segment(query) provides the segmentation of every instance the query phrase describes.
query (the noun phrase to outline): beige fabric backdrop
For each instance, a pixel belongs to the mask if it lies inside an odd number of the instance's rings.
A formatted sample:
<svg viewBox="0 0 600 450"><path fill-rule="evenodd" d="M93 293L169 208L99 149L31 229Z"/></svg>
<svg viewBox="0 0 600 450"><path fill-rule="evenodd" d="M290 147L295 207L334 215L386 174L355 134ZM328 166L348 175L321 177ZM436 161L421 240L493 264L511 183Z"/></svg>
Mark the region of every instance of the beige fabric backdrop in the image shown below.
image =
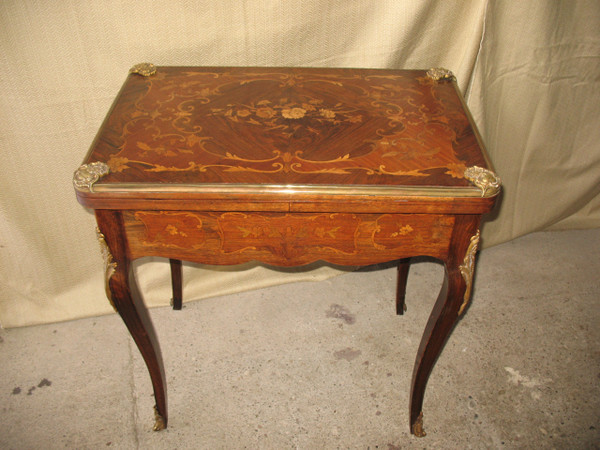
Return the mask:
<svg viewBox="0 0 600 450"><path fill-rule="evenodd" d="M600 164L598 112L600 101L600 13L597 1L512 1L324 0L285 1L251 0L188 1L91 1L0 1L0 324L7 328L112 312L103 293L102 268L93 215L76 203L71 180L131 65L145 60L160 65L255 65L402 68L446 67L454 71L479 125L498 173L504 178L506 189L500 210L483 231L485 245L492 245L531 231L552 226L600 226ZM279 271L248 264L243 268L184 267L184 297L188 300L300 279L321 279L340 272L333 268ZM169 304L168 263L143 261L137 268L148 305Z"/></svg>

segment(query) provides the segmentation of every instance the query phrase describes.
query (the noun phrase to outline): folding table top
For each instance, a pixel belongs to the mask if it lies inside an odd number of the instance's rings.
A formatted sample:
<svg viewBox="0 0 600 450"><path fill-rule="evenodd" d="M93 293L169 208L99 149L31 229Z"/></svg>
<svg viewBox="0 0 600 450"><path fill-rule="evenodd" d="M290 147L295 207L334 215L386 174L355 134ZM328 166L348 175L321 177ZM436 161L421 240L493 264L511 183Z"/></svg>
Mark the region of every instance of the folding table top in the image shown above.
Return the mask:
<svg viewBox="0 0 600 450"><path fill-rule="evenodd" d="M93 206L94 199L153 193L155 199L179 197L186 194L257 192L274 194L297 191L307 193L341 193L361 195L456 197L485 197L497 194L499 183L492 173L479 137L451 73L442 69L418 70L207 67L157 67L143 63L132 69L96 137L82 167L75 173L74 182L80 202Z"/></svg>

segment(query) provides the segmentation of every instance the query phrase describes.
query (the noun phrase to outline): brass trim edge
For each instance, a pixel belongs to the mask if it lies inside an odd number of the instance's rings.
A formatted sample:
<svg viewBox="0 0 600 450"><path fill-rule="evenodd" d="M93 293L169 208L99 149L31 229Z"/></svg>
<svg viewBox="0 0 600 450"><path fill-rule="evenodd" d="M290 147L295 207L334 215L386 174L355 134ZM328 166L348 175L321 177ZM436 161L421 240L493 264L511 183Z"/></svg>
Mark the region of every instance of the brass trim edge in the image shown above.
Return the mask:
<svg viewBox="0 0 600 450"><path fill-rule="evenodd" d="M465 255L463 264L458 267L466 284L466 287L462 303L458 312L458 316L462 315L470 300L475 263L475 258L480 238L480 230L478 229L475 235L471 237L470 242Z"/></svg>
<svg viewBox="0 0 600 450"><path fill-rule="evenodd" d="M93 185L101 178L110 172L110 168L106 163L97 161L80 166L74 173L73 178L73 184L76 190L83 191L93 192Z"/></svg>
<svg viewBox="0 0 600 450"><path fill-rule="evenodd" d="M424 187L398 186L371 186L367 185L353 186L318 185L281 185L247 184L174 184L170 185L154 183L109 183L96 185L93 193L117 193L121 192L152 193L177 193L228 194L308 194L331 195L402 196L447 197L481 197L481 190L474 186L470 186L449 188L440 186Z"/></svg>
<svg viewBox="0 0 600 450"><path fill-rule="evenodd" d="M416 421L413 426L413 430L412 428L413 434L417 437L424 437L428 434L424 431L423 424L423 412L420 412L420 413Z"/></svg>
<svg viewBox="0 0 600 450"><path fill-rule="evenodd" d="M109 281L116 271L117 264L114 260L107 243L104 235L97 226L96 231L98 240L100 244L101 252L104 262L105 270L105 274L104 278L105 282L105 291L109 302L115 311L118 312L112 297L112 293L110 289Z"/></svg>
<svg viewBox="0 0 600 450"><path fill-rule="evenodd" d="M456 79L454 75L450 70L443 68L431 68L426 73L429 78L435 81L455 81Z"/></svg>
<svg viewBox="0 0 600 450"><path fill-rule="evenodd" d="M157 70L157 68L154 64L145 62L144 63L140 63L133 66L128 72L132 74L137 74L146 77L151 76L155 74Z"/></svg>
<svg viewBox="0 0 600 450"><path fill-rule="evenodd" d="M164 418L158 411L158 410L157 406L154 406L154 409L155 423L153 427L153 431L160 431L166 428L166 423Z"/></svg>
<svg viewBox="0 0 600 450"><path fill-rule="evenodd" d="M463 176L480 189L481 193L481 197L491 197L496 195L500 192L502 183L500 178L493 172L487 169L477 166L473 166L466 169Z"/></svg>

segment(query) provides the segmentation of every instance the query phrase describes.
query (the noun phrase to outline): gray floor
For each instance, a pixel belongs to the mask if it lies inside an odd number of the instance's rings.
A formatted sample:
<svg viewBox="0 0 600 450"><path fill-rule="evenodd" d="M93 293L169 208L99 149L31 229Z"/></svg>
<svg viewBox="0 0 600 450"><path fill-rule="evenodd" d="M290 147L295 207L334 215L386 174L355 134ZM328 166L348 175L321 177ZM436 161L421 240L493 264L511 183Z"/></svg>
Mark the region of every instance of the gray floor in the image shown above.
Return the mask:
<svg viewBox="0 0 600 450"><path fill-rule="evenodd" d="M452 335L430 378L424 406L426 438L415 438L408 433L408 395L413 363L420 338L442 279L441 265L421 260L410 269L406 316L393 315L395 269L382 267L350 273L325 282L296 284L189 303L179 313L165 308L152 310L166 366L169 389L170 427L159 433L150 431L153 422L151 385L141 358L117 315L50 325L0 331L0 449L63 448L185 449L190 448L334 449L463 448L600 448L600 229L584 231L536 233L481 252L479 258L472 304Z"/></svg>

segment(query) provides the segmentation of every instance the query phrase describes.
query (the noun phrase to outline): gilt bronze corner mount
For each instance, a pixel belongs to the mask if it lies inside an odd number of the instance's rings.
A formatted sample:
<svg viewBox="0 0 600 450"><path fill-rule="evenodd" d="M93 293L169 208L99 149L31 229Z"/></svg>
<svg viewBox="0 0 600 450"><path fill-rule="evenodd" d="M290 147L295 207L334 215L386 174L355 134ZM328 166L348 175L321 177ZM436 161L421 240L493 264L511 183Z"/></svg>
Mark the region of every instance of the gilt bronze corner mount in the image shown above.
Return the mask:
<svg viewBox="0 0 600 450"><path fill-rule="evenodd" d="M481 190L481 197L492 197L499 193L501 189L501 179L493 172L487 169L477 166L473 166L466 169L464 173L465 178L466 178Z"/></svg>
<svg viewBox="0 0 600 450"><path fill-rule="evenodd" d="M157 70L156 66L154 64L145 62L146 63L140 63L133 66L129 71L129 73L136 74L147 77L155 74Z"/></svg>
<svg viewBox="0 0 600 450"><path fill-rule="evenodd" d="M91 163L80 166L75 172L73 176L73 183L76 190L81 191L93 192L93 184L97 182L101 178L110 172L109 166L103 162L96 161Z"/></svg>
<svg viewBox="0 0 600 450"><path fill-rule="evenodd" d="M452 81L456 79L454 75L450 70L443 68L432 68L427 71L428 77L435 81L441 81L445 80L448 81Z"/></svg>

